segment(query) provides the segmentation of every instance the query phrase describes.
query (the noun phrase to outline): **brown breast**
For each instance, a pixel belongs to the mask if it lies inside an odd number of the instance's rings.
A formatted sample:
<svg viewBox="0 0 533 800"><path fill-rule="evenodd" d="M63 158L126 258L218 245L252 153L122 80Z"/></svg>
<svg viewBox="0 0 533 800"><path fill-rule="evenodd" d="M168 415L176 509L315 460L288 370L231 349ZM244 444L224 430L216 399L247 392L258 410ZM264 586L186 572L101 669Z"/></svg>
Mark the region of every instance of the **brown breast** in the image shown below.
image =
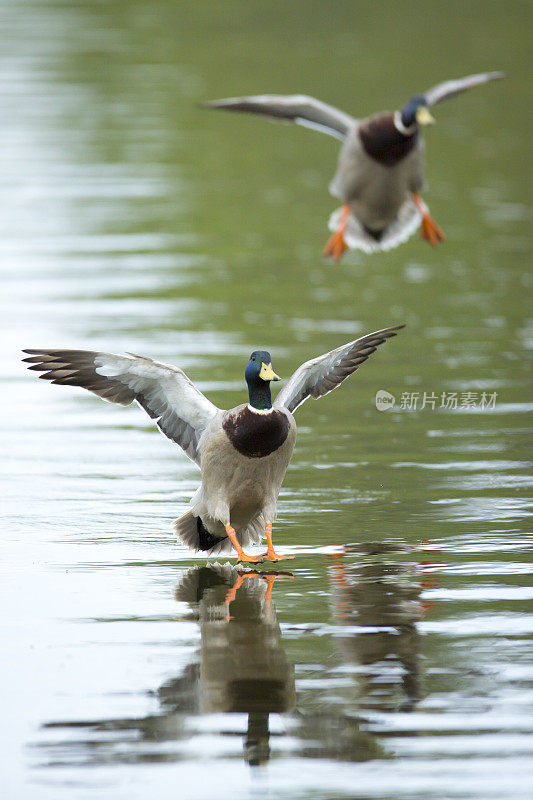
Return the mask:
<svg viewBox="0 0 533 800"><path fill-rule="evenodd" d="M223 428L234 448L240 453L251 458L257 458L264 457L276 451L286 440L289 430L289 421L286 415L278 410L273 410L267 414L254 413L246 406L238 411L226 415L223 424Z"/></svg>
<svg viewBox="0 0 533 800"><path fill-rule="evenodd" d="M392 113L386 112L369 118L359 129L359 136L365 151L369 156L384 166L393 166L408 154L418 142L418 130L409 136L403 134L394 126L394 117Z"/></svg>

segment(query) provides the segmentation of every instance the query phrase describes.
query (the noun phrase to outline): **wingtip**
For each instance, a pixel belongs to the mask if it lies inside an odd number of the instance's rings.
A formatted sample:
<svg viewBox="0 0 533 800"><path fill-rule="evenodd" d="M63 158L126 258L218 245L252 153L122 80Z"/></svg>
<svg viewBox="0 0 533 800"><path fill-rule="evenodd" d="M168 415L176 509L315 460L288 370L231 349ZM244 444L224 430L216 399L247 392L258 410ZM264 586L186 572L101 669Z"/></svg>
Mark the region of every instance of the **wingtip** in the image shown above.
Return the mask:
<svg viewBox="0 0 533 800"><path fill-rule="evenodd" d="M230 102L236 99L234 98L227 98L223 99L198 102L197 105L200 108L206 108L210 109L217 108L226 108Z"/></svg>
<svg viewBox="0 0 533 800"><path fill-rule="evenodd" d="M381 344L390 338L391 338L396 336L399 331L406 327L405 323L398 325L389 327L377 330L361 338L365 339L368 338L381 338Z"/></svg>
<svg viewBox="0 0 533 800"><path fill-rule="evenodd" d="M396 332L400 331L406 327L406 326L405 322L403 324L392 326L386 329L384 329L392 334L390 335L396 335Z"/></svg>
<svg viewBox="0 0 533 800"><path fill-rule="evenodd" d="M35 361L35 356L42 354L42 350L34 349L23 349L20 351L29 357L21 358L22 362L31 363Z"/></svg>

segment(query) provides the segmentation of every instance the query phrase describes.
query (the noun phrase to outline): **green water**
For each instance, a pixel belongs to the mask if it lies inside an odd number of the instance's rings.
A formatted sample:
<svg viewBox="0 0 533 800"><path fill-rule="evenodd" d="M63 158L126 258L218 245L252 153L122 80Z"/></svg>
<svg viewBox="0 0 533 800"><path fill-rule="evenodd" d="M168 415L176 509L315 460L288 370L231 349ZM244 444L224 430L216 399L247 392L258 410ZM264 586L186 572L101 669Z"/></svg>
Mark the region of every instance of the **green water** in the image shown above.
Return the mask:
<svg viewBox="0 0 533 800"><path fill-rule="evenodd" d="M392 798L527 798L533 775L532 765L531 390L527 357L530 349L529 33L532 17L530 3L342 2L34 2L1 2L0 101L3 134L0 231L3 484L4 690L4 777L9 798L161 797ZM169 527L198 485L198 471L138 408L114 408L80 391L40 383L20 365L20 348L57 346L137 352L181 366L214 403L227 408L245 399L243 369L251 349L268 348L277 374L287 378L300 363L367 332L402 322L407 325L334 394L298 409L299 438L280 498L274 541L281 551L296 553L289 576L268 579L249 575L230 607L224 600L237 576L177 547ZM360 116L400 104L439 80L488 69L505 69L510 77L437 107L437 125L427 132L427 202L448 240L434 251L416 236L395 251L371 257L352 252L338 265L321 259L329 215L336 205L326 189L335 167L339 143L318 133L254 118L200 110L201 100L247 93L309 93ZM376 411L375 393L382 388L397 398L392 411ZM441 409L441 396L456 392L459 408ZM402 409L402 399L418 394L418 410ZM460 408L466 392L475 393L475 409ZM436 396L435 408L420 408L424 394ZM496 396L494 407L481 409L483 393Z"/></svg>

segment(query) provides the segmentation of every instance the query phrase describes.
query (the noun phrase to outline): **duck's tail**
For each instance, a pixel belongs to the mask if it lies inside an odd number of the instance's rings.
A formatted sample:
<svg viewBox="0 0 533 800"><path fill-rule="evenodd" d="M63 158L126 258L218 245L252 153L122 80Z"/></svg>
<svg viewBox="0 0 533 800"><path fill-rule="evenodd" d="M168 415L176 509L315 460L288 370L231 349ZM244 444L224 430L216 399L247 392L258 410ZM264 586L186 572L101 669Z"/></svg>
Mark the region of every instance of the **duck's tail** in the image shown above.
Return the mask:
<svg viewBox="0 0 533 800"><path fill-rule="evenodd" d="M173 527L177 537L186 547L197 552L204 551L211 554L231 551L232 547L230 540L225 536L217 536L209 532L203 523L201 518L191 510L181 517L173 522Z"/></svg>
<svg viewBox="0 0 533 800"><path fill-rule="evenodd" d="M391 223L381 230L372 230L364 226L352 213L348 216L344 233L344 239L349 248L362 250L367 253L371 253L389 250L408 240L421 224L422 216L412 199L408 198L401 207L396 217ZM328 225L331 230L336 231L340 225L343 208L338 208L331 214Z"/></svg>
<svg viewBox="0 0 533 800"><path fill-rule="evenodd" d="M216 535L210 532L201 518L191 510L173 522L173 527L179 541L192 550L197 552L202 551L206 556L211 555L229 554L233 552L233 546L226 534ZM237 532L237 537L241 545L245 547L249 544L256 544L260 542L262 533L262 518L253 520L246 529Z"/></svg>

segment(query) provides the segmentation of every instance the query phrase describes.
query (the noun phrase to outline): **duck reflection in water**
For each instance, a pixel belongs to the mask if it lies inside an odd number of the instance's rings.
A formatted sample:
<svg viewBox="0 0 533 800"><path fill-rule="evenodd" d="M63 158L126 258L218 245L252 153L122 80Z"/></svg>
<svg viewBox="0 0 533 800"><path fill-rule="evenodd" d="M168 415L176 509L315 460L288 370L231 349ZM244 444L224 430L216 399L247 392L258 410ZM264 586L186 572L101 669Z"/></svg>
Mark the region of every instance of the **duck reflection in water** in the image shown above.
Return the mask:
<svg viewBox="0 0 533 800"><path fill-rule="evenodd" d="M228 565L213 565L191 569L180 580L175 593L176 599L188 602L200 624L201 644L198 684L199 711L203 713L248 713L248 724L244 752L245 760L251 765L258 765L269 760L270 752L269 714L289 711L294 705L295 697L293 668L288 664L281 642L281 634L272 602L272 588L275 580L293 576L287 573L242 572Z"/></svg>
<svg viewBox="0 0 533 800"><path fill-rule="evenodd" d="M424 616L424 608L420 598L422 586L419 564L397 560L399 544L371 543L363 545L346 545L345 556L351 556L347 565L342 558L335 559L329 567L333 613L340 626L338 642L344 663L357 666L361 671L359 687L365 703L384 711L399 710L410 710L421 697L420 662L420 635L417 630L417 622ZM394 560L386 558L387 551L394 555ZM341 633L346 626L346 634Z"/></svg>
<svg viewBox="0 0 533 800"><path fill-rule="evenodd" d="M195 718L202 713L244 713L249 716L244 745L244 758L251 767L265 763L270 758L270 744L269 714L289 711L294 705L295 693L293 668L288 664L281 642L281 634L271 596L274 582L284 577L293 577L288 573L241 572L229 565L214 564L185 571L175 590L176 599L190 604L190 618L200 623L201 645L199 654L174 677L166 681L154 692L160 707L158 713L136 718L46 722L41 728L55 736L62 730L65 738L40 743L38 747L46 749L52 765L95 764L181 760L187 748ZM146 750L145 743L175 742L175 747ZM220 733L227 735L236 735L232 729Z"/></svg>

